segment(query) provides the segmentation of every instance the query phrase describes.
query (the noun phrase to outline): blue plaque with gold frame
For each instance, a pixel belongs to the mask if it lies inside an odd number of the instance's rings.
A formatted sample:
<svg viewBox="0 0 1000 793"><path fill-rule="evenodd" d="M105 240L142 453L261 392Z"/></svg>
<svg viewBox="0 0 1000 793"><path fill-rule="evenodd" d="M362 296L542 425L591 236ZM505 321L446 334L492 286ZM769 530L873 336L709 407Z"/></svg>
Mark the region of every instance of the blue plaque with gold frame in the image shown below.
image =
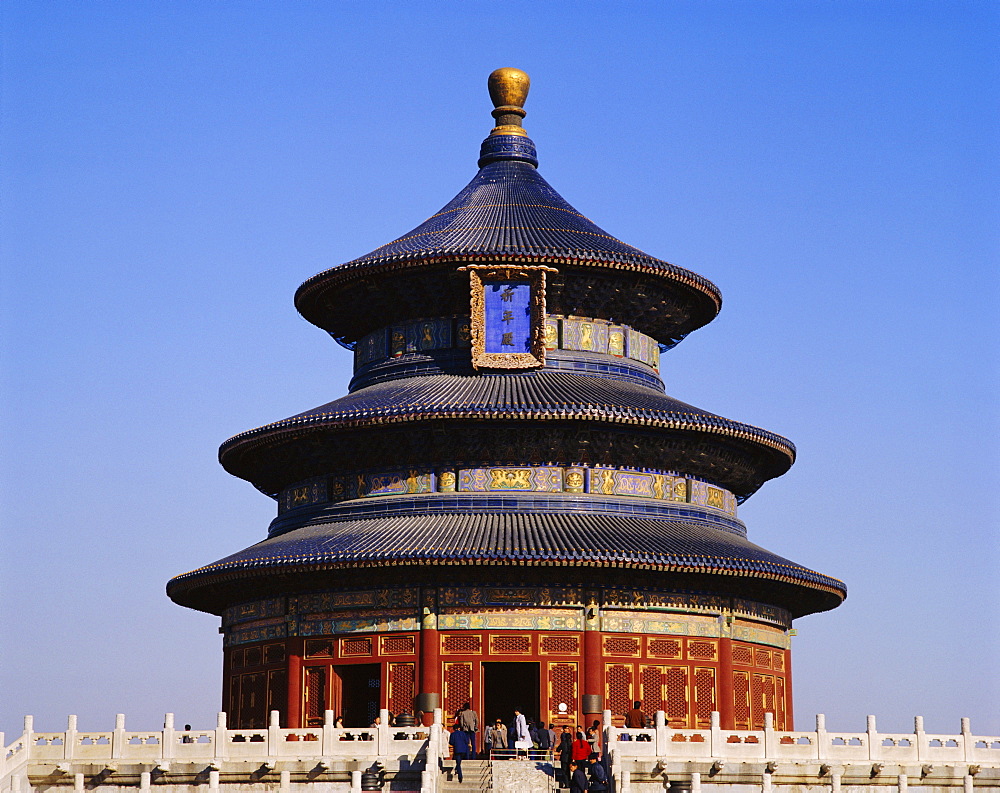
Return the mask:
<svg viewBox="0 0 1000 793"><path fill-rule="evenodd" d="M458 269L470 273L470 326L472 346L472 363L475 369L531 369L545 366L545 272L557 272L554 268L542 266L469 265Z"/></svg>

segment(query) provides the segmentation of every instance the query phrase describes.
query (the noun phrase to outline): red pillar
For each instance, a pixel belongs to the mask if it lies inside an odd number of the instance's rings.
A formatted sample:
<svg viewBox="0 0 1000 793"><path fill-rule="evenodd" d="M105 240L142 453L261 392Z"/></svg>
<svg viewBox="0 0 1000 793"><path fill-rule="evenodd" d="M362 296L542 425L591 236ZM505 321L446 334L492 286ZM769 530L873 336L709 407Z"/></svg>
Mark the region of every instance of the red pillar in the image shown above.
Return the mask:
<svg viewBox="0 0 1000 793"><path fill-rule="evenodd" d="M302 678L302 655L301 640L293 639L288 642L287 649L287 699L286 728L301 728Z"/></svg>
<svg viewBox="0 0 1000 793"><path fill-rule="evenodd" d="M727 637L720 638L717 702L717 706L720 716L720 726L724 729L735 729L733 665L732 640Z"/></svg>
<svg viewBox="0 0 1000 793"><path fill-rule="evenodd" d="M604 707L605 691L602 647L601 643L602 635L599 630L587 630L584 634L583 677L583 724L588 727L594 719L601 720Z"/></svg>
<svg viewBox="0 0 1000 793"><path fill-rule="evenodd" d="M425 589L422 594L423 610L420 633L419 692L415 704L415 709L423 711L423 725L428 726L433 722L433 710L441 706L441 674L439 633L437 629L437 594L435 589Z"/></svg>

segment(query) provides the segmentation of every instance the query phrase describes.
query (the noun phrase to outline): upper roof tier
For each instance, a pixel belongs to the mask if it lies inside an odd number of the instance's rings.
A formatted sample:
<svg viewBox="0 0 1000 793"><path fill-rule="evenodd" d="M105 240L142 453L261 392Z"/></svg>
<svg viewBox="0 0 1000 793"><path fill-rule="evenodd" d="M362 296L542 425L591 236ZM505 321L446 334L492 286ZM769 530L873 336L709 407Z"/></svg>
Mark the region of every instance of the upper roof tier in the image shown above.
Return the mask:
<svg viewBox="0 0 1000 793"><path fill-rule="evenodd" d="M552 265L561 271L548 279L546 298L549 312L607 319L628 323L669 347L714 318L722 305L719 289L702 276L649 255L607 233L571 206L538 174L535 146L520 126L528 76L514 69L501 69L490 76L497 125L482 144L477 175L451 202L410 232L360 258L322 272L303 283L296 293L296 306L305 318L348 345L375 329L405 320L468 313L468 276L456 268L471 262L532 262Z"/></svg>

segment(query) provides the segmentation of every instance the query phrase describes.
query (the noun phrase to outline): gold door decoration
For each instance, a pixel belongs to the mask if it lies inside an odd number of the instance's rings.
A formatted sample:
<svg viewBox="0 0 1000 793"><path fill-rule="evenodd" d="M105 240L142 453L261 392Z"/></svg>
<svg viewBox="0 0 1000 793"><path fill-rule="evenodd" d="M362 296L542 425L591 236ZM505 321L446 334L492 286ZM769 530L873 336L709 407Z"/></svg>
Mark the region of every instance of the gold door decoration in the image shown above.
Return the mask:
<svg viewBox="0 0 1000 793"><path fill-rule="evenodd" d="M470 327L473 367L477 369L498 369L507 370L540 368L544 366L546 350L545 304L546 272L558 272L554 268L538 265L527 266L470 265L458 268L470 274ZM530 334L527 351L487 351L487 287L501 284L526 285L530 288L529 309ZM513 350L517 346L511 343Z"/></svg>

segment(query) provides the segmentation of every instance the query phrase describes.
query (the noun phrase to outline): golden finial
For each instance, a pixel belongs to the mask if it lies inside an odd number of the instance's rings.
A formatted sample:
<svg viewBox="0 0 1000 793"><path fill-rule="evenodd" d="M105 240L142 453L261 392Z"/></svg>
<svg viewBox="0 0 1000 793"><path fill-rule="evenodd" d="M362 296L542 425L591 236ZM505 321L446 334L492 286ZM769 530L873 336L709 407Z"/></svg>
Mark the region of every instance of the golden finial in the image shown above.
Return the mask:
<svg viewBox="0 0 1000 793"><path fill-rule="evenodd" d="M523 105L527 97L530 86L530 78L526 73L516 68L506 67L495 70L490 75L488 81L489 93L494 106L492 113L498 125L491 131L490 135L511 135L526 136L526 132L521 125L521 121L526 115Z"/></svg>

